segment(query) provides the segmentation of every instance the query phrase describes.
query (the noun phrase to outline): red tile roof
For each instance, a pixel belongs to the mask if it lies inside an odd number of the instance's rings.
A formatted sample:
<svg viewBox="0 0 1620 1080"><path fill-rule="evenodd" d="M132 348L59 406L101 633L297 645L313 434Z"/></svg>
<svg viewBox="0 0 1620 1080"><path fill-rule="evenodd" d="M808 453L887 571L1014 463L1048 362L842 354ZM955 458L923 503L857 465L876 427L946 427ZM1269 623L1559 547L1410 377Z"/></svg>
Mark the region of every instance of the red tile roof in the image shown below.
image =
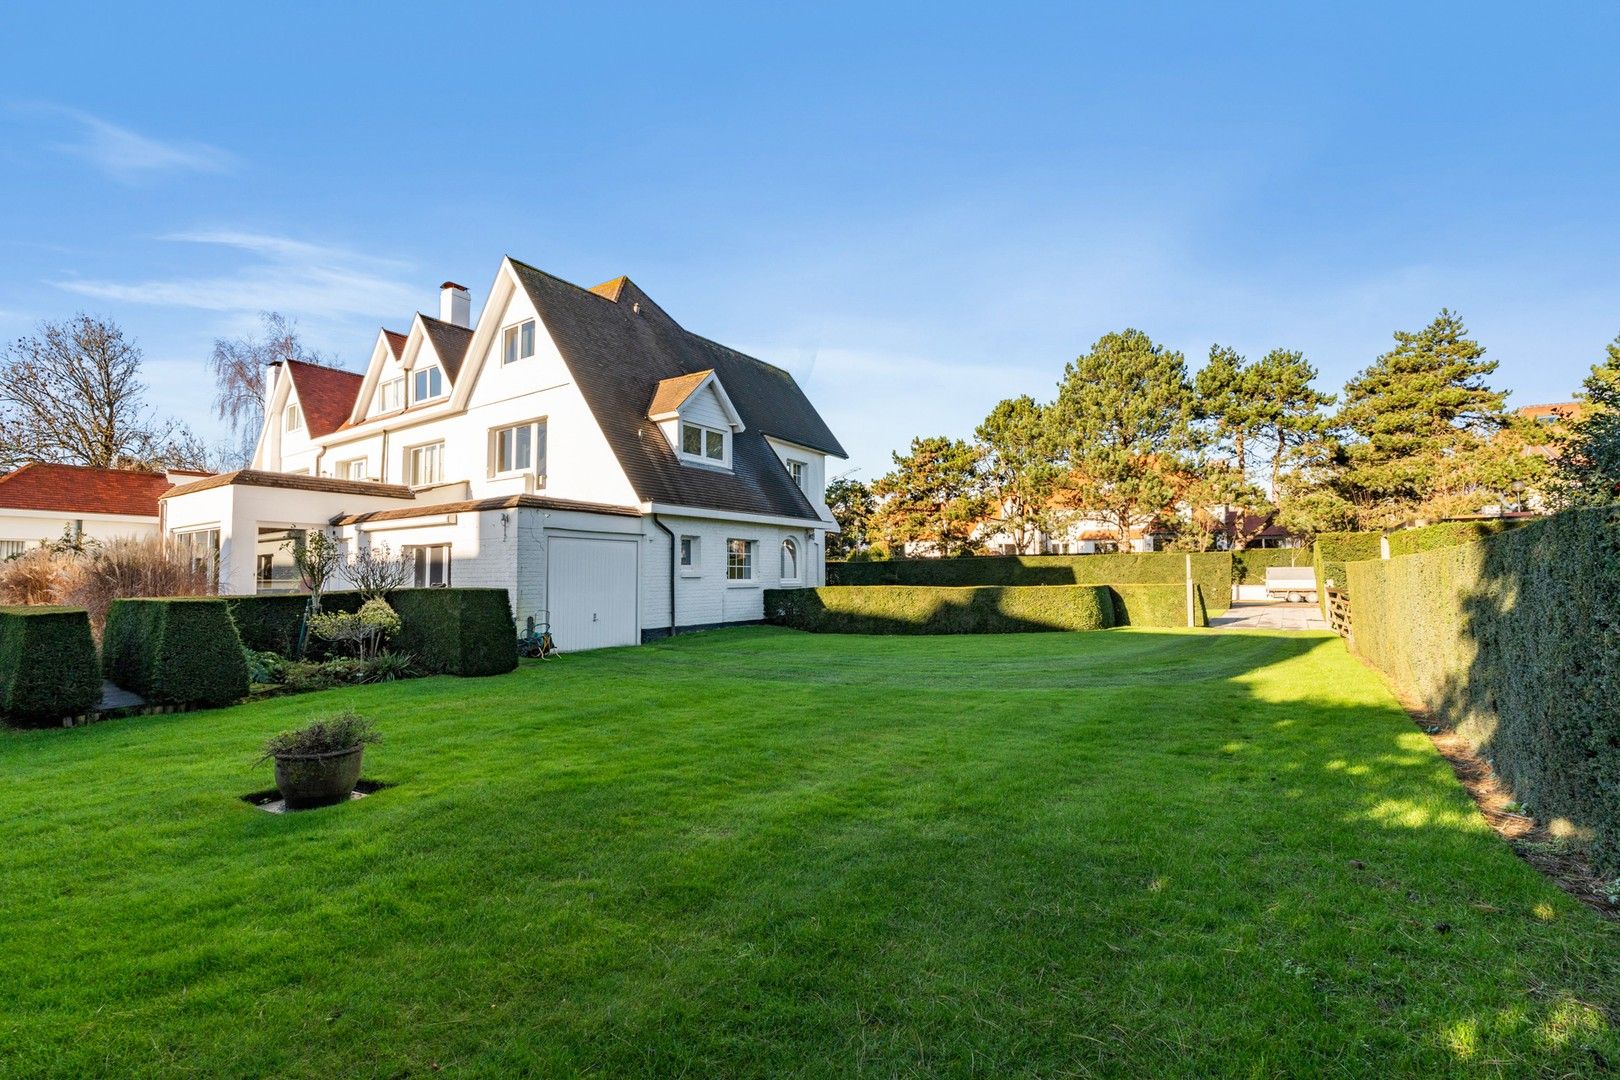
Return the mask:
<svg viewBox="0 0 1620 1080"><path fill-rule="evenodd" d="M393 355L397 359L402 356L408 340L406 334L384 329L383 334Z"/></svg>
<svg viewBox="0 0 1620 1080"><path fill-rule="evenodd" d="M309 437L316 438L329 434L342 426L351 414L363 377L353 372L290 360L285 362L296 389Z"/></svg>
<svg viewBox="0 0 1620 1080"><path fill-rule="evenodd" d="M31 463L0 477L0 509L33 510L88 514L103 514L158 517L158 498L172 486L164 474L57 464Z"/></svg>

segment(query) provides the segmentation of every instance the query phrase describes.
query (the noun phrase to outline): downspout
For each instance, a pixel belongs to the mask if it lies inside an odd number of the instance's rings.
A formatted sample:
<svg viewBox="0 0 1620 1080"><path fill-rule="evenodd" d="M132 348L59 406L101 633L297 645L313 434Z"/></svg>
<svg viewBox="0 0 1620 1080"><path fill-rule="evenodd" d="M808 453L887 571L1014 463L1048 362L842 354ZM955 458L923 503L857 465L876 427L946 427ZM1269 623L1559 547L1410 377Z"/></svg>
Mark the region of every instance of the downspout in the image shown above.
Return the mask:
<svg viewBox="0 0 1620 1080"><path fill-rule="evenodd" d="M659 518L655 512L651 517L654 524L669 537L670 543L669 572L669 600L670 612L669 633L672 638L677 633L676 612L676 589L679 551L675 535Z"/></svg>

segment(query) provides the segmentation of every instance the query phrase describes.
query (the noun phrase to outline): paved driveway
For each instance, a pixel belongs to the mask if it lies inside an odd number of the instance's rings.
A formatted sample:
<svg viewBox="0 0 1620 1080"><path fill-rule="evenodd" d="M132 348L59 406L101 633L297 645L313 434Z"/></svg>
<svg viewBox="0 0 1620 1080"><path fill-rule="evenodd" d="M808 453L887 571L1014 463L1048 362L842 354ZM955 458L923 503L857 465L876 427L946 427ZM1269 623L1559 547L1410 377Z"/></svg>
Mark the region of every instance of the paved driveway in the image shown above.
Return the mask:
<svg viewBox="0 0 1620 1080"><path fill-rule="evenodd" d="M1237 602L1226 612L1209 620L1211 627L1219 629L1324 630L1329 628L1317 604L1312 603L1262 602Z"/></svg>

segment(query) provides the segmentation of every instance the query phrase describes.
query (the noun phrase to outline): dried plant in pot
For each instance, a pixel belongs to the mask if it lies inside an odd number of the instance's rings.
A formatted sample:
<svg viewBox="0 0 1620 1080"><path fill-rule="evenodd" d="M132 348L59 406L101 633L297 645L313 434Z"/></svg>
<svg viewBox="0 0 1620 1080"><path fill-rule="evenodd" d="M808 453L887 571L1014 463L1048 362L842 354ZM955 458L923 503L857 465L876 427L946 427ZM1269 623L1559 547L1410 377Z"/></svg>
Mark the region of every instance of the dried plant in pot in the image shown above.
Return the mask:
<svg viewBox="0 0 1620 1080"><path fill-rule="evenodd" d="M261 761L273 759L277 789L289 809L304 809L334 804L348 799L359 780L365 746L379 742L380 737L371 720L351 710L346 710L330 717L314 719L302 728L281 732L267 741Z"/></svg>

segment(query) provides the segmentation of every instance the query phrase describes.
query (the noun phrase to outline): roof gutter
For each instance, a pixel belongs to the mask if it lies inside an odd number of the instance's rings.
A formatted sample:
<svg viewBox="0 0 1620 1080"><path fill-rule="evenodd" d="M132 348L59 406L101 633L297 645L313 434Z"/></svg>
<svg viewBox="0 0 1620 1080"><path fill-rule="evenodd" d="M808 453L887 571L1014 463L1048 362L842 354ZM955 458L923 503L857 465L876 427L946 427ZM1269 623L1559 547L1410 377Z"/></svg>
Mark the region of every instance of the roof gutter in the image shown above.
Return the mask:
<svg viewBox="0 0 1620 1080"><path fill-rule="evenodd" d="M679 552L675 535L659 518L655 511L651 516L653 523L670 538L669 572L669 604L670 608L669 633L672 638L677 632L676 609L676 594Z"/></svg>

